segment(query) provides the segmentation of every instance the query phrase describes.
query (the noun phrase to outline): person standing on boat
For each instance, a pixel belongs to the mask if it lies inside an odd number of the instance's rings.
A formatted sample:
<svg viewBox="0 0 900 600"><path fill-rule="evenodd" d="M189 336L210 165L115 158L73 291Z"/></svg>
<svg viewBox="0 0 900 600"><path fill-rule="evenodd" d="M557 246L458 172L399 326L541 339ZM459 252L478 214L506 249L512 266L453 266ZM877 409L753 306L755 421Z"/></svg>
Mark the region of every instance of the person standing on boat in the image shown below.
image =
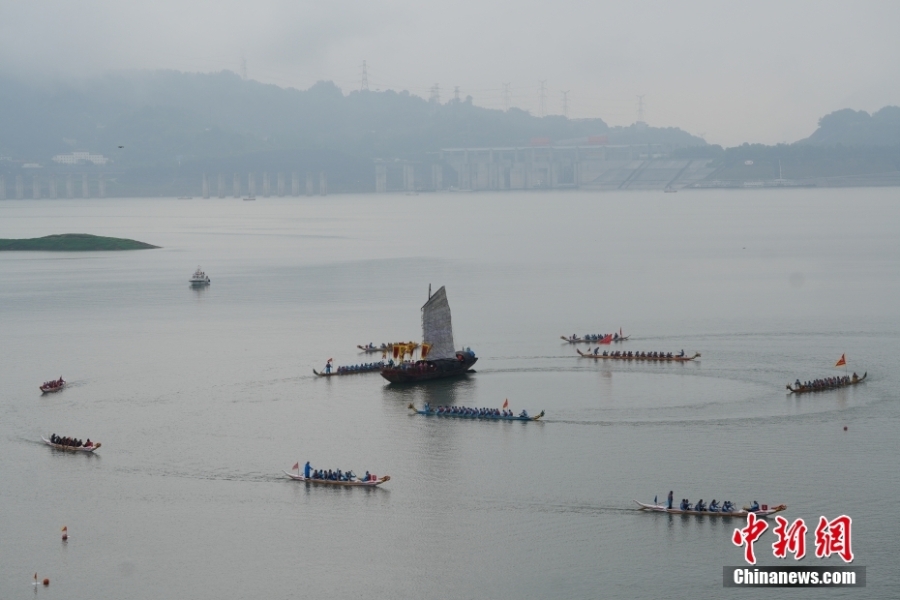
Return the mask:
<svg viewBox="0 0 900 600"><path fill-rule="evenodd" d="M304 477L309 480L311 473L311 466L309 461L308 460L305 464L304 469Z"/></svg>
<svg viewBox="0 0 900 600"><path fill-rule="evenodd" d="M673 492L671 489L668 494L667 503L668 509L672 509L673 507Z"/></svg>

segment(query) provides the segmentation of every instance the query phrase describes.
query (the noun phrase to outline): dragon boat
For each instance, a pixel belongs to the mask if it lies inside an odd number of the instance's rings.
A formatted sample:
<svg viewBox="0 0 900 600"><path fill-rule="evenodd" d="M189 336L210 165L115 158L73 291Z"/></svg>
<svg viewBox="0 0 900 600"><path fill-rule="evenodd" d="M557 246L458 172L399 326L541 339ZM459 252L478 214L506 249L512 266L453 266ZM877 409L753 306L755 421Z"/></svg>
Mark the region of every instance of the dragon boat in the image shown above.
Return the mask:
<svg viewBox="0 0 900 600"><path fill-rule="evenodd" d="M686 362L693 361L702 355L697 351L693 356L680 356L676 355L670 356L640 356L636 353L615 355L594 354L589 352L584 352L576 350L581 357L602 360L623 360L644 361L667 362Z"/></svg>
<svg viewBox="0 0 900 600"><path fill-rule="evenodd" d="M473 351L468 348L458 351L454 350L451 316L450 309L445 290L443 286L432 295L429 285L429 299L422 307L423 342L421 348L421 360L386 366L381 371L381 376L392 383L410 383L465 375L478 359Z"/></svg>
<svg viewBox="0 0 900 600"><path fill-rule="evenodd" d="M91 453L100 448L102 444L98 442L94 442L89 446L84 446L78 447L55 443L41 436L41 438L45 444L54 448L57 449L69 452L76 452Z"/></svg>
<svg viewBox="0 0 900 600"><path fill-rule="evenodd" d="M409 353L416 349L420 348L420 344L412 341L408 342L384 343L379 346L369 345L357 345L357 348L364 353L392 353L394 346L402 346L407 353Z"/></svg>
<svg viewBox="0 0 900 600"><path fill-rule="evenodd" d="M409 404L408 408L416 414L427 416L488 420L501 421L521 421L525 422L534 421L538 421L546 414L543 410L538 414L534 416L510 416L483 414L476 414L458 413L438 411L430 408L419 410L413 404Z"/></svg>
<svg viewBox="0 0 900 600"><path fill-rule="evenodd" d="M390 346L386 344L382 344L381 346L368 346L357 345L357 348L361 351L365 353L385 353L390 350Z"/></svg>
<svg viewBox="0 0 900 600"><path fill-rule="evenodd" d="M55 380L44 382L39 388L42 393L53 393L57 392L61 390L66 386L67 382L60 377L58 380Z"/></svg>
<svg viewBox="0 0 900 600"><path fill-rule="evenodd" d="M683 510L676 508L669 508L664 504L652 504L633 501L639 506L641 511L647 511L661 513L701 516L720 517L746 517L750 512L749 507L745 507L741 510L735 510L730 512ZM761 505L760 510L752 511L756 516L764 518L779 512L786 510L787 506L783 504L770 508L766 505Z"/></svg>
<svg viewBox="0 0 900 600"><path fill-rule="evenodd" d="M373 479L368 481L364 481L354 478L348 481L343 481L314 478L307 478L300 474L291 473L283 470L286 476L291 479L297 481L314 484L347 487L376 487L390 480L390 476L386 475L379 478L377 476Z"/></svg>
<svg viewBox="0 0 900 600"><path fill-rule="evenodd" d="M375 372L379 372L384 366L384 362L380 362L367 365L362 365L347 367L341 366L330 372L319 372L315 369L312 370L314 374L320 377L328 377L350 375Z"/></svg>
<svg viewBox="0 0 900 600"><path fill-rule="evenodd" d="M867 372L865 372L863 376L859 377L855 375L848 381L833 385L813 386L795 386L787 385L786 387L791 393L798 394L823 391L827 391L852 386L863 382L867 376Z"/></svg>
<svg viewBox="0 0 900 600"><path fill-rule="evenodd" d="M572 337L560 336L560 339L568 343L573 344L587 343L590 344L598 344L617 343L627 341L631 336L621 336L615 337L609 336L597 339L580 338L576 336ZM608 342L604 341L608 339Z"/></svg>

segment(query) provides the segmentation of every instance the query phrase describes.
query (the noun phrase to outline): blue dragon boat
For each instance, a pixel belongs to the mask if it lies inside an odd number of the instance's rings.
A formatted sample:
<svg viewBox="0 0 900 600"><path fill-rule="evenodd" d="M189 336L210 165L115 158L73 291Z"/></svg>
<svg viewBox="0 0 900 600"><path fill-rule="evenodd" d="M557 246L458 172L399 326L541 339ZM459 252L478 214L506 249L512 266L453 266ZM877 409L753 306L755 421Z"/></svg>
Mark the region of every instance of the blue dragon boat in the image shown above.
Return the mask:
<svg viewBox="0 0 900 600"><path fill-rule="evenodd" d="M543 410L538 414L534 416L524 415L507 415L479 412L478 409L473 409L461 407L460 411L446 410L436 410L428 406L420 410L416 408L413 404L409 404L408 408L416 414L428 416L458 418L503 421L538 421L546 414Z"/></svg>

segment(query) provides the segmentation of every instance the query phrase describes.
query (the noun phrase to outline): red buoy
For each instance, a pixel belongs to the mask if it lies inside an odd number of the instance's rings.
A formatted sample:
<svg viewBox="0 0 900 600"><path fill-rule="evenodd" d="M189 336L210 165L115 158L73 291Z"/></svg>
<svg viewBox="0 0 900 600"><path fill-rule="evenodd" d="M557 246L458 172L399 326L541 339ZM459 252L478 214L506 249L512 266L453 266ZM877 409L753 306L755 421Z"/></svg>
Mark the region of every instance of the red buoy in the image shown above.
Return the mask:
<svg viewBox="0 0 900 600"><path fill-rule="evenodd" d="M43 581L43 585L45 586L49 586L50 581L49 578L44 578Z"/></svg>
<svg viewBox="0 0 900 600"><path fill-rule="evenodd" d="M848 429L847 425L846 427L845 425L843 428L844 431L847 431Z"/></svg>

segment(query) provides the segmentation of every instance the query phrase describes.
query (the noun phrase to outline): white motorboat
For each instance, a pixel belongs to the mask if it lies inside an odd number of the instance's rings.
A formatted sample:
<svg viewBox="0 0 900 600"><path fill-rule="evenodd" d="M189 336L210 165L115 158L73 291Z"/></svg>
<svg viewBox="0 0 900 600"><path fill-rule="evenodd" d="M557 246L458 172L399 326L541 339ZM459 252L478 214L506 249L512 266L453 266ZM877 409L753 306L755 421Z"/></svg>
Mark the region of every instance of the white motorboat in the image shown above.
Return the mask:
<svg viewBox="0 0 900 600"><path fill-rule="evenodd" d="M191 284L196 285L208 285L212 282L210 279L202 269L199 265L197 269L194 273L189 280Z"/></svg>

